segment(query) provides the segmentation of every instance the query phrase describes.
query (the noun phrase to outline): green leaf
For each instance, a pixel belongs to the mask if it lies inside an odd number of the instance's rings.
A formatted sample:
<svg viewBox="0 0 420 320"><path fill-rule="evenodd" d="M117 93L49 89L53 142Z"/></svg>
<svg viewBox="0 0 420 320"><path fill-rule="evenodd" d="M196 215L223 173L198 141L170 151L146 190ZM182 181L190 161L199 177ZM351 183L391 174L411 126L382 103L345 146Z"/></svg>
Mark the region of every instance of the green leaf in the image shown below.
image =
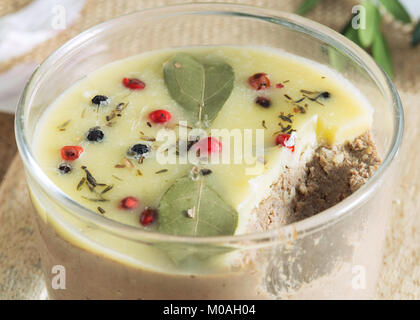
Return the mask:
<svg viewBox="0 0 420 320"><path fill-rule="evenodd" d="M228 63L217 61L202 63L193 57L185 53L177 53L171 60L164 65L164 76L166 85L172 98L193 117L200 122L204 120L213 121L233 90L234 80L234 73L232 68Z"/></svg>
<svg viewBox="0 0 420 320"><path fill-rule="evenodd" d="M346 65L346 57L340 52L336 49L332 47L328 47L328 54L331 66L335 69L341 72L345 69Z"/></svg>
<svg viewBox="0 0 420 320"><path fill-rule="evenodd" d="M159 206L159 216L157 230L160 232L174 235L187 236L209 236L232 235L237 227L238 217L236 210L222 200L222 199L207 183L205 177L195 181L188 176L177 180L166 192L161 199Z"/></svg>
<svg viewBox="0 0 420 320"><path fill-rule="evenodd" d="M375 36L374 41L372 47L372 54L374 58L383 69L387 72L391 79L392 77L393 79L393 71L392 60L389 47L386 40L382 34L383 33L380 33Z"/></svg>
<svg viewBox="0 0 420 320"><path fill-rule="evenodd" d="M344 70L347 64L348 60L349 59L335 48L329 46L328 51L328 52L330 60L330 64L337 70L341 72ZM341 33L346 37L357 44L357 45L361 46L361 44L359 38L358 31L352 27L352 21L355 16L356 15L353 15L348 22L344 28L342 29Z"/></svg>
<svg viewBox="0 0 420 320"><path fill-rule="evenodd" d="M297 13L301 15L303 15L307 13L313 9L321 0L304 0L301 4L299 8L297 9Z"/></svg>
<svg viewBox="0 0 420 320"><path fill-rule="evenodd" d="M381 17L379 11L375 5L371 0L366 0L360 4L365 8L366 16L366 23L365 28L359 28L358 31L359 38L362 46L366 48L371 46L374 38L376 34L380 32L380 25Z"/></svg>
<svg viewBox="0 0 420 320"><path fill-rule="evenodd" d="M419 21L414 30L412 36L412 45L415 46L419 44L420 42L420 21Z"/></svg>
<svg viewBox="0 0 420 320"><path fill-rule="evenodd" d="M405 23L411 23L411 18L410 16L404 7L400 2L399 0L379 0L382 5L386 8L388 12L390 12L396 19L401 21Z"/></svg>
<svg viewBox="0 0 420 320"><path fill-rule="evenodd" d="M347 38L355 43L359 46L362 46L361 41L360 43L359 35L358 31L353 28L350 23L350 27L345 30L344 29L343 35Z"/></svg>
<svg viewBox="0 0 420 320"><path fill-rule="evenodd" d="M344 34L350 29L351 29L355 30L354 29L352 25L353 20L356 15L354 14L353 14L347 23L341 31L341 32L339 33Z"/></svg>

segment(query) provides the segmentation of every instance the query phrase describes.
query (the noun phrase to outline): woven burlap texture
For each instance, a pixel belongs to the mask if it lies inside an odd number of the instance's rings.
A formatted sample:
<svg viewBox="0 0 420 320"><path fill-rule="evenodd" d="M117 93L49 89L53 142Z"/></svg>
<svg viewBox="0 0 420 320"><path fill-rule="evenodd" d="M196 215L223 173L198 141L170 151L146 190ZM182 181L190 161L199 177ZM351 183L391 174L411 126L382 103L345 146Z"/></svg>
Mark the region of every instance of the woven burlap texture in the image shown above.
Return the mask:
<svg viewBox="0 0 420 320"><path fill-rule="evenodd" d="M391 229L387 236L383 265L378 286L378 298L395 299L420 299L420 145L417 141L420 136L418 125L420 118L420 47L411 48L409 44L410 35L394 22L384 24L384 30L391 47L395 68L395 82L403 100L407 121L405 138L398 162L398 180L395 184L393 212ZM0 189L0 299L33 299L43 296L43 287L39 259L34 243L34 232L30 217L32 210L20 160L16 157L10 168ZM22 62L40 62L51 52L66 41L87 28L110 18L141 9L179 3L183 1L169 0L87 0L78 20L57 36L41 44L28 54L0 64L0 73ZM326 0L307 16L336 30L340 30L346 23L352 8L358 1L345 1ZM239 0L228 2L247 4L291 12L295 10L300 1L284 0ZM31 1L2 0L0 7L0 14L8 14Z"/></svg>

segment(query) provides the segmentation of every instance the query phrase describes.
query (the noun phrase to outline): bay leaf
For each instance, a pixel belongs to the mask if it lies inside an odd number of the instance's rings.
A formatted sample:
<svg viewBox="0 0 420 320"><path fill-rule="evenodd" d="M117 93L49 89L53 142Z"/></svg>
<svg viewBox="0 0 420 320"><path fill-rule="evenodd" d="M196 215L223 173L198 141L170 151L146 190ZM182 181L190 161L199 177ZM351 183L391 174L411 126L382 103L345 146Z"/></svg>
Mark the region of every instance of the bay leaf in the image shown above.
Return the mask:
<svg viewBox="0 0 420 320"><path fill-rule="evenodd" d="M301 4L297 10L297 12L298 14L303 15L307 13L313 9L321 0L304 0Z"/></svg>
<svg viewBox="0 0 420 320"><path fill-rule="evenodd" d="M165 83L172 98L194 118L200 122L206 120L211 123L216 117L218 113L229 97L233 89L234 81L234 73L232 67L227 63L220 61L211 61L202 63L190 55L185 53L177 53L172 59L165 64L163 68Z"/></svg>
<svg viewBox="0 0 420 320"><path fill-rule="evenodd" d="M414 29L412 36L412 46L417 46L420 42L420 21L419 21Z"/></svg>
<svg viewBox="0 0 420 320"><path fill-rule="evenodd" d="M378 33L375 37L372 47L372 54L374 58L378 63L388 74L391 79L393 78L393 71L392 60L390 50L386 40L382 33Z"/></svg>
<svg viewBox="0 0 420 320"><path fill-rule="evenodd" d="M335 48L333 47L328 47L327 50L329 58L330 63L332 67L338 71L342 72L345 68L347 63L346 56L345 56Z"/></svg>
<svg viewBox="0 0 420 320"><path fill-rule="evenodd" d="M192 180L188 175L177 180L166 192L161 199L158 209L159 213L157 228L158 231L163 233L181 236L212 236L233 235L237 226L238 219L238 215L235 209L225 202L223 200L216 191L211 188L206 181L206 178L201 178L197 181Z"/></svg>
<svg viewBox="0 0 420 320"><path fill-rule="evenodd" d="M401 4L399 0L379 0L381 4L385 7L388 12L392 14L395 18L396 19L401 21L405 23L411 23L411 18L409 14L402 4Z"/></svg>
<svg viewBox="0 0 420 320"><path fill-rule="evenodd" d="M341 33L347 38L354 42L355 43L359 46L362 46L361 41L360 43L359 35L357 30L353 28L352 23L352 21L354 17L354 14L351 19L350 19L348 23L342 31Z"/></svg>
<svg viewBox="0 0 420 320"><path fill-rule="evenodd" d="M328 47L328 52L330 63L337 71L343 72L346 67L348 62L348 58L342 53L334 47ZM352 27L352 21L355 16L356 15L352 15L352 16L349 20L345 26L341 31L344 36L355 43L359 46L361 45L359 38L358 31Z"/></svg>
<svg viewBox="0 0 420 320"><path fill-rule="evenodd" d="M367 48L371 46L374 38L377 33L380 32L380 27L381 17L378 9L374 3L370 0L365 0L360 4L364 7L366 14L366 23L365 28L359 28L358 31L360 42L363 47Z"/></svg>

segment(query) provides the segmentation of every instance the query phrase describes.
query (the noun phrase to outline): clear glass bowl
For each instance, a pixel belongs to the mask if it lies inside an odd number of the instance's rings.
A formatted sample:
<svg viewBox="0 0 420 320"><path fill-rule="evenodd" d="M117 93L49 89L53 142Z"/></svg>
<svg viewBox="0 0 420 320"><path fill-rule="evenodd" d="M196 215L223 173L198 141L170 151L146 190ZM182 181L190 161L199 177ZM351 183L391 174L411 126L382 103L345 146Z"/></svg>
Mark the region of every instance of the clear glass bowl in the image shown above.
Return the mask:
<svg viewBox="0 0 420 320"><path fill-rule="evenodd" d="M196 299L323 298L373 298L380 264L391 199L387 194L387 188L393 185L390 167L400 146L403 130L403 112L399 97L391 81L370 56L357 46L329 28L295 15L256 7L222 4L188 4L140 11L111 20L87 30L65 44L44 61L35 72L26 87L19 103L16 118L16 136L34 206L38 213L34 214L39 230L39 248L50 298ZM49 180L33 156L32 143L34 130L44 110L67 88L84 76L110 62L147 51L172 47L217 45L262 46L277 48L336 69L366 96L375 110L372 132L383 161L379 169L363 187L340 203L310 218L266 232L237 236L197 238L170 236L145 231L110 220L83 207L71 199ZM66 282L57 283L58 265L65 268Z"/></svg>

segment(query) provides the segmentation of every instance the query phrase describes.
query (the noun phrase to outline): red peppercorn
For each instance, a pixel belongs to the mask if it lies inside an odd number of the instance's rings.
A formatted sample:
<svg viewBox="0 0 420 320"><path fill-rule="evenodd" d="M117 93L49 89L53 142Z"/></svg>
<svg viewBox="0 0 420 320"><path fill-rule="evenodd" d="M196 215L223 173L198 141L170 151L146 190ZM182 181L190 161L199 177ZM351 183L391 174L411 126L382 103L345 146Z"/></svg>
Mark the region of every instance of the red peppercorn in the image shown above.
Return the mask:
<svg viewBox="0 0 420 320"><path fill-rule="evenodd" d="M162 109L160 110L156 110L152 112L149 114L149 118L152 122L157 123L165 123L171 120L171 113L167 111Z"/></svg>
<svg viewBox="0 0 420 320"><path fill-rule="evenodd" d="M146 84L142 81L138 79L134 78L124 78L122 82L124 86L132 90L141 90L145 88Z"/></svg>
<svg viewBox="0 0 420 320"><path fill-rule="evenodd" d="M281 83L277 83L276 85L277 86L275 87L280 89L284 87L285 86Z"/></svg>
<svg viewBox="0 0 420 320"><path fill-rule="evenodd" d="M61 148L61 155L62 159L68 161L72 161L78 159L79 157L83 152L83 148L79 146L65 146Z"/></svg>
<svg viewBox="0 0 420 320"><path fill-rule="evenodd" d="M132 210L137 208L139 204L139 200L135 197L131 196L127 196L129 197L124 198L120 201L119 208L125 210Z"/></svg>
<svg viewBox="0 0 420 320"><path fill-rule="evenodd" d="M147 208L141 213L140 218L140 222L143 226L147 226L154 222L156 220L158 213L157 209Z"/></svg>
<svg viewBox="0 0 420 320"><path fill-rule="evenodd" d="M222 143L217 139L213 137L208 137L202 139L195 144L195 148L197 152L199 151L201 156L202 155L206 155L212 153L214 154L219 153L222 151Z"/></svg>
<svg viewBox="0 0 420 320"><path fill-rule="evenodd" d="M266 73L256 73L248 79L248 82L251 87L256 90L262 90L266 89L270 87L270 81Z"/></svg>
<svg viewBox="0 0 420 320"><path fill-rule="evenodd" d="M291 135L290 134L282 133L284 134L279 134L276 138L276 145L280 145L289 149L293 152L294 152L295 148L294 144L292 146L289 141L289 140L291 137ZM292 142L294 143L294 141Z"/></svg>

